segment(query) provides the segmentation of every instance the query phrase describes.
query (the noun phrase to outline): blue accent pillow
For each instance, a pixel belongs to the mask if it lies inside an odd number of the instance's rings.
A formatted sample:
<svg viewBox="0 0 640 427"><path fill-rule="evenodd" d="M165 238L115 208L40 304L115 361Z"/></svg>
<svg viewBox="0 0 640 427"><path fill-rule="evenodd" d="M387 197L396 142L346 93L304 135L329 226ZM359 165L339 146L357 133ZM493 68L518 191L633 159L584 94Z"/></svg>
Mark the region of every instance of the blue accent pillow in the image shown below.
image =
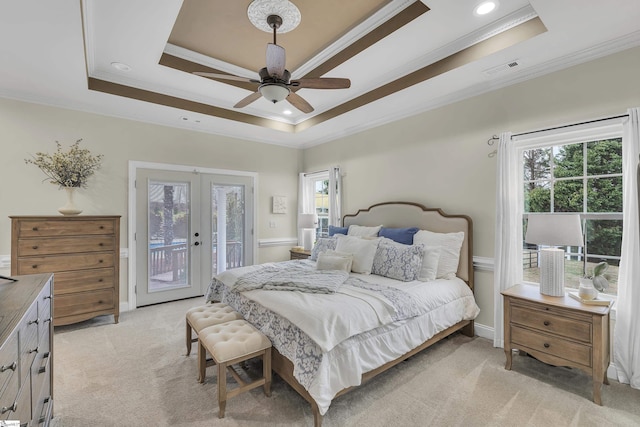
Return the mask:
<svg viewBox="0 0 640 427"><path fill-rule="evenodd" d="M328 229L329 236L332 236L336 234L342 234L347 235L348 231L348 227L341 227L330 225L329 226L329 231Z"/></svg>
<svg viewBox="0 0 640 427"><path fill-rule="evenodd" d="M404 228L388 228L382 227L379 232L378 236L388 238L398 243L401 243L407 245L413 245L413 236L420 230L416 227Z"/></svg>

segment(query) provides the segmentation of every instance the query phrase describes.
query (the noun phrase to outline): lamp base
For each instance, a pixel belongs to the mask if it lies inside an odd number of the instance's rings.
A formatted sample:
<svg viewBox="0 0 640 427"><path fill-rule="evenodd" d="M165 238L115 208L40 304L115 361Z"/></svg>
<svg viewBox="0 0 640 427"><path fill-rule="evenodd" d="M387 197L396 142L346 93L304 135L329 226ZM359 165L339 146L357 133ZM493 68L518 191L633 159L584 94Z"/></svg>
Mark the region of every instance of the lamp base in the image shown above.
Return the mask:
<svg viewBox="0 0 640 427"><path fill-rule="evenodd" d="M557 297L565 296L564 283L564 260L565 250L554 248L545 248L540 251L540 292L545 295Z"/></svg>
<svg viewBox="0 0 640 427"><path fill-rule="evenodd" d="M313 239L314 229L308 228L310 229L302 229L303 247L305 251L311 251L313 246Z"/></svg>

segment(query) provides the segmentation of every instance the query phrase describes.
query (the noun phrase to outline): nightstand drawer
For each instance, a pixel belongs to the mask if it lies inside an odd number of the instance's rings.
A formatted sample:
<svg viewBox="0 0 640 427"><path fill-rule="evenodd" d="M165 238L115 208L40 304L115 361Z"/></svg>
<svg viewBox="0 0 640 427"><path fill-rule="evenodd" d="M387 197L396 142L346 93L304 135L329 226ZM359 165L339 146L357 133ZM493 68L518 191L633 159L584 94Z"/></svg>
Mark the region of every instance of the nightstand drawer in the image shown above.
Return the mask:
<svg viewBox="0 0 640 427"><path fill-rule="evenodd" d="M539 333L515 326L511 326L511 340L514 348L519 348L523 346L539 352L546 353L566 360L575 362L588 367L592 367L591 347L568 341L549 335Z"/></svg>
<svg viewBox="0 0 640 427"><path fill-rule="evenodd" d="M511 321L515 323L542 331L560 335L575 340L590 344L592 341L592 336L591 323L559 316L548 311L540 311L513 305L511 311Z"/></svg>

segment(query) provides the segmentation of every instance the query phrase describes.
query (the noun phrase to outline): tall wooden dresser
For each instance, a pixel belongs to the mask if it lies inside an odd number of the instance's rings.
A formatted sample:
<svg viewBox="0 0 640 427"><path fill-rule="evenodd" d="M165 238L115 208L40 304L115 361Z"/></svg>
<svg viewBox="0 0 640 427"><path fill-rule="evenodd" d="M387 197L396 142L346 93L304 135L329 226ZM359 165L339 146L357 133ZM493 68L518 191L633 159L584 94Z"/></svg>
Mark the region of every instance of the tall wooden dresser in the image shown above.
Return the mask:
<svg viewBox="0 0 640 427"><path fill-rule="evenodd" d="M13 276L19 281L11 282L0 278L0 420L20 420L20 426L48 426L53 414L53 328L51 316L53 277L50 273L24 276Z"/></svg>
<svg viewBox="0 0 640 427"><path fill-rule="evenodd" d="M41 273L55 273L55 286L54 325L65 325L89 319L99 315L112 314L117 324L119 315L119 233L120 216L11 216L12 224L12 238L11 271L13 275L19 275Z"/></svg>

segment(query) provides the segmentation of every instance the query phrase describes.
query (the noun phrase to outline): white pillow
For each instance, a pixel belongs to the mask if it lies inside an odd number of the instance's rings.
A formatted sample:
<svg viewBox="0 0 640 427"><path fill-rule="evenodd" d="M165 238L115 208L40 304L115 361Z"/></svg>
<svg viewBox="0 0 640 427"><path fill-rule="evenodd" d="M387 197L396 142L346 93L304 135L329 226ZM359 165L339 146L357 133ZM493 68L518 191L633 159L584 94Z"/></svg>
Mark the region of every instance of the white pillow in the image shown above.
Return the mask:
<svg viewBox="0 0 640 427"><path fill-rule="evenodd" d="M340 270L350 272L352 268L353 259L353 255L346 253L329 250L319 254L317 259L316 268L318 270Z"/></svg>
<svg viewBox="0 0 640 427"><path fill-rule="evenodd" d="M449 279L454 278L458 269L459 259L461 247L464 239L464 232L448 233L436 233L426 230L420 230L414 236L413 244L423 244L427 247L436 247L440 248L440 255L438 263L436 278L442 278Z"/></svg>
<svg viewBox="0 0 640 427"><path fill-rule="evenodd" d="M418 280L426 282L427 281L431 281L436 279L438 266L440 255L440 248L436 247L424 247L422 262L421 268L418 274Z"/></svg>
<svg viewBox="0 0 640 427"><path fill-rule="evenodd" d="M366 239L350 236L339 236L337 240L336 251L352 254L353 258L352 271L357 273L370 274L378 243L378 239Z"/></svg>
<svg viewBox="0 0 640 427"><path fill-rule="evenodd" d="M347 235L351 236L360 237L377 237L380 229L381 229L382 225L373 227L356 225L350 225L348 229Z"/></svg>

